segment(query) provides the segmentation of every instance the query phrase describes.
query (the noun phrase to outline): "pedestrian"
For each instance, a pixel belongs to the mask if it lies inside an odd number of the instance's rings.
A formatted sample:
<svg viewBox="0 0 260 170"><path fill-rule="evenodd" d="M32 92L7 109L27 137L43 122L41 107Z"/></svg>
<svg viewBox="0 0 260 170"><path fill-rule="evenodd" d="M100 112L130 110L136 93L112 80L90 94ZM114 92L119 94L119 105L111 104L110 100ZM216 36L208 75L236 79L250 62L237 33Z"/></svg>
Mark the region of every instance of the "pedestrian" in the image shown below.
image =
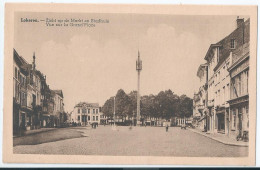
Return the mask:
<svg viewBox="0 0 260 170"><path fill-rule="evenodd" d="M168 132L168 128L169 128L167 124L166 128L166 132Z"/></svg>

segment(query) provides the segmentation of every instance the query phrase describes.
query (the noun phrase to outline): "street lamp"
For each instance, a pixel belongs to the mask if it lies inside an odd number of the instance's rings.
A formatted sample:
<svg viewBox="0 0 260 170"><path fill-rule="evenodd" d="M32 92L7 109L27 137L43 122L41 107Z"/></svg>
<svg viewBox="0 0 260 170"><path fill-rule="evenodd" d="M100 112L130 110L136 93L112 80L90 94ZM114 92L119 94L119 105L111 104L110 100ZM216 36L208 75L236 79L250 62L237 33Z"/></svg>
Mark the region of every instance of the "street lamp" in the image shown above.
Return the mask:
<svg viewBox="0 0 260 170"><path fill-rule="evenodd" d="M115 108L116 110L115 105L115 95L114 97L114 127L115 125L115 117L116 119L115 114Z"/></svg>
<svg viewBox="0 0 260 170"><path fill-rule="evenodd" d="M86 113L87 109L85 107L84 117L85 127L86 125Z"/></svg>

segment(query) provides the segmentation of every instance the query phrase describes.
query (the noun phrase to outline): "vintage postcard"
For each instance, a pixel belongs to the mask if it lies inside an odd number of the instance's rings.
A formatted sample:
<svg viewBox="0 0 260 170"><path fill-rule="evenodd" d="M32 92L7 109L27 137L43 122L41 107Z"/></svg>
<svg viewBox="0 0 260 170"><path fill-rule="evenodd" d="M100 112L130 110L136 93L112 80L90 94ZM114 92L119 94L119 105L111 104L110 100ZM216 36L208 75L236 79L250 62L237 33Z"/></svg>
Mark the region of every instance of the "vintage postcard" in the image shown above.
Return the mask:
<svg viewBox="0 0 260 170"><path fill-rule="evenodd" d="M257 32L257 6L140 5L62 4L7 3L5 7L4 96L4 121L3 162L8 163L67 163L141 165L255 165L256 103L256 54Z"/></svg>

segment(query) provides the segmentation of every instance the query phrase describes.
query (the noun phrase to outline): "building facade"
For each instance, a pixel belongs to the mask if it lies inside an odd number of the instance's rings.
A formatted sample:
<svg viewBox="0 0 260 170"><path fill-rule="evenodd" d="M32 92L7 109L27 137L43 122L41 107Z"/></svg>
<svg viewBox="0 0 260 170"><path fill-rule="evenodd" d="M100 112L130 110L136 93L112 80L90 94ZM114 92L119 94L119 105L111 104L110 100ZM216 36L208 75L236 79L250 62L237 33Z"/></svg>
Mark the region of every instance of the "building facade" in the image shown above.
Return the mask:
<svg viewBox="0 0 260 170"><path fill-rule="evenodd" d="M108 119L108 117L107 116L102 113L104 112L101 112L99 113L100 117L100 124L104 125L109 124Z"/></svg>
<svg viewBox="0 0 260 170"><path fill-rule="evenodd" d="M54 110L55 103L54 102L54 98L51 94L51 91L49 87L46 82L46 77L40 71L36 69L36 58L34 53L33 56L33 61L30 65L23 57L19 55L15 49L13 51L13 134L17 134L24 130L30 130L37 129L43 127L52 127L52 117L57 109ZM60 110L63 111L63 101L62 106Z"/></svg>
<svg viewBox="0 0 260 170"><path fill-rule="evenodd" d="M249 61L249 40L250 20L245 21L239 18L237 20L237 28L222 40L215 44L211 44L204 59L207 61L207 81L204 89L206 93L204 109L204 117L206 120L206 131L212 133L219 133L234 137L248 130L249 124L249 118L248 120L249 113L248 104L249 100L248 91ZM199 106L197 99L194 103L194 108ZM198 110L194 109L194 113ZM201 87L199 91L201 93ZM201 65L198 71L199 72Z"/></svg>
<svg viewBox="0 0 260 170"><path fill-rule="evenodd" d="M230 126L229 124L230 134L228 134L232 137L236 137L243 134L248 132L249 128L249 95L248 90L249 84L249 73L250 43L250 20L248 20L242 25L243 31L243 36L237 44L235 49L231 54L231 65L228 70L229 70L231 79L231 88L230 99L228 102L230 105Z"/></svg>
<svg viewBox="0 0 260 170"><path fill-rule="evenodd" d="M60 127L63 122L64 124L64 109L63 94L62 90L52 90L51 93L52 97L54 101L53 112L54 123L54 127Z"/></svg>
<svg viewBox="0 0 260 170"><path fill-rule="evenodd" d="M198 69L197 74L197 76L200 80L200 87L198 93L195 93L193 99L193 125L195 122L195 125L201 129L204 129L206 126L208 121L208 117L206 109L207 109L207 86L208 75L207 72L208 68L207 63L205 64L201 64Z"/></svg>
<svg viewBox="0 0 260 170"><path fill-rule="evenodd" d="M98 103L94 103L80 102L74 106L74 109L71 115L71 121L82 125L89 125L95 123L100 124L100 112L99 105Z"/></svg>
<svg viewBox="0 0 260 170"><path fill-rule="evenodd" d="M35 61L35 55L33 55L33 60L32 64L28 64L23 57L19 56L19 55L14 48L13 54L14 58L14 62L13 66L14 70L13 83L14 86L13 93L14 100L13 105L13 127L14 133L18 133L19 130L28 130L40 128L41 124L40 115L41 109L41 87L40 78L37 74L36 66Z"/></svg>

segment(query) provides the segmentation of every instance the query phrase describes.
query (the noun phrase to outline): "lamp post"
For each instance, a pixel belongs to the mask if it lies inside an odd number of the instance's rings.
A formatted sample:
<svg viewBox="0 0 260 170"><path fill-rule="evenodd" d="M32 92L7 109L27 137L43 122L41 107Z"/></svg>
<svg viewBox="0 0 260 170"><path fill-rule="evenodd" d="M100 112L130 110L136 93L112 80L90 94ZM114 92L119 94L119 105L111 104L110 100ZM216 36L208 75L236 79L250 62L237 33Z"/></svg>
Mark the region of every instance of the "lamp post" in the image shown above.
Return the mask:
<svg viewBox="0 0 260 170"><path fill-rule="evenodd" d="M114 127L115 125L115 108L116 110L115 105L115 95L114 98Z"/></svg>
<svg viewBox="0 0 260 170"><path fill-rule="evenodd" d="M84 117L85 127L86 125L86 113L87 109L85 109L84 113Z"/></svg>

